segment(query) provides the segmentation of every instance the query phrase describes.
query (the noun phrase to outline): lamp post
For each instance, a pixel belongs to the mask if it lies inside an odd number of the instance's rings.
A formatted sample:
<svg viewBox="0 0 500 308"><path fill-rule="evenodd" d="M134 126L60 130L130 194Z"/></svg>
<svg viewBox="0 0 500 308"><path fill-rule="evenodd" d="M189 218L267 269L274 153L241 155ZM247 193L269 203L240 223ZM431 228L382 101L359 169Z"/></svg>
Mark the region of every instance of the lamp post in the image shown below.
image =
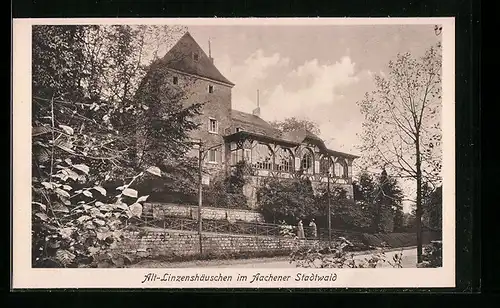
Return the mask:
<svg viewBox="0 0 500 308"><path fill-rule="evenodd" d="M203 152L201 140L200 141L198 145L199 145L198 166L198 227L199 245L200 255L204 254L203 253L202 242L202 170Z"/></svg>
<svg viewBox="0 0 500 308"><path fill-rule="evenodd" d="M207 152L212 149L220 146L223 144L219 144L212 146L205 149L203 147L203 142L199 139L194 141L193 140L193 144L198 145L198 230L199 244L200 256L203 252L202 241L202 210L203 200L202 196L203 192L202 182L203 166L203 161Z"/></svg>
<svg viewBox="0 0 500 308"><path fill-rule="evenodd" d="M331 207L330 188L330 171L328 171L327 174L327 188L328 206L328 232L329 242L331 246L332 235L331 228Z"/></svg>

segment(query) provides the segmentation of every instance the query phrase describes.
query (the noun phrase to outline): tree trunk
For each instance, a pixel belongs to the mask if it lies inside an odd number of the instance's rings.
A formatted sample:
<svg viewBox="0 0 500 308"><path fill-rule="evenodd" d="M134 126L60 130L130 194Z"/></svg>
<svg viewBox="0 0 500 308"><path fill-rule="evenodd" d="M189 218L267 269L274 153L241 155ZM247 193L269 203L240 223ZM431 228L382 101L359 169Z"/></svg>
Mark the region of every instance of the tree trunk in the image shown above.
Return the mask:
<svg viewBox="0 0 500 308"><path fill-rule="evenodd" d="M416 208L416 218L417 252L417 261L418 263L422 262L422 180L421 165L420 150L419 137L417 134L416 143L416 177L417 185Z"/></svg>

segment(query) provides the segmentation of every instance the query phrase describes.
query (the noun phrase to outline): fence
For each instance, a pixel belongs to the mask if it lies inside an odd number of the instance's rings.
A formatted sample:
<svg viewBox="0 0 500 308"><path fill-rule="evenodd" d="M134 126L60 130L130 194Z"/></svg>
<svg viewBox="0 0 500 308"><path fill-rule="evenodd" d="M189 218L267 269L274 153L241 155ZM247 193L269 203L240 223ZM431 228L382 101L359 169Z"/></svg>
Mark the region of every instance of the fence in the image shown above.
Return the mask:
<svg viewBox="0 0 500 308"><path fill-rule="evenodd" d="M226 220L221 220L203 219L202 224L202 232L225 233L264 236L276 236L297 235L297 226L262 223L256 223L239 221L233 222ZM144 216L143 219L135 219L135 225L142 227L148 227L186 231L198 231L199 227L198 220L186 218L164 216L161 220L152 216ZM329 230L324 228L317 229L317 234L315 238L313 228L308 226L304 226L304 234L306 239L310 239L329 240ZM357 232L331 229L332 239L343 237L354 241L363 233Z"/></svg>
<svg viewBox="0 0 500 308"><path fill-rule="evenodd" d="M229 233L251 235L274 236L280 236L280 231L283 227L280 225L261 223L239 222L232 222L225 220L217 220L203 219L202 226L202 232L223 233ZM198 231L199 227L199 221L193 219L174 217L165 217L162 219L155 219L151 217L145 217L141 220L135 220L135 224L142 227L148 227L187 231Z"/></svg>

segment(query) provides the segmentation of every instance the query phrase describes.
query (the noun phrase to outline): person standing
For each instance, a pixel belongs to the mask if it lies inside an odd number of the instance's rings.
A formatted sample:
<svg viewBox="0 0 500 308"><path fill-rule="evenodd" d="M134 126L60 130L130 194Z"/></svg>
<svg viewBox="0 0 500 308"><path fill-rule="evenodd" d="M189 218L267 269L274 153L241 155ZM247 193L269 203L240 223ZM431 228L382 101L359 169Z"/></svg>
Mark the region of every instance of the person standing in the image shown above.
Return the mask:
<svg viewBox="0 0 500 308"><path fill-rule="evenodd" d="M297 229L297 234L299 239L304 239L305 237L303 225L302 220L299 220L297 228L298 230Z"/></svg>
<svg viewBox="0 0 500 308"><path fill-rule="evenodd" d="M317 224L316 226L315 221L313 218L310 222L309 227L311 227L312 233L312 237L315 239L317 239Z"/></svg>

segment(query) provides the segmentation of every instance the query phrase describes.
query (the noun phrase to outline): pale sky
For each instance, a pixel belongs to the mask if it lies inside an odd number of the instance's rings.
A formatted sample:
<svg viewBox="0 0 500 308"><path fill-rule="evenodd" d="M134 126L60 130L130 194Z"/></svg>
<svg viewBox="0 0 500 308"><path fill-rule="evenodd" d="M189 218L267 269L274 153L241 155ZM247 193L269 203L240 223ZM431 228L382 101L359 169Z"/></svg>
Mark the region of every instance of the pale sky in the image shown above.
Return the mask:
<svg viewBox="0 0 500 308"><path fill-rule="evenodd" d="M363 118L356 103L363 98L365 92L373 90L373 75L386 73L388 62L395 59L398 53L410 52L415 55L422 55L426 49L438 42L439 38L435 34L433 25L392 25L342 26L323 25L315 26L191 26L187 29L208 55L208 42L210 37L212 55L216 65L223 75L236 84L232 92L232 108L250 113L256 106L258 88L260 92L261 117L266 120L281 120L287 117L307 118L317 123L327 146L332 149L359 155L357 148L360 144L358 136L361 132Z"/></svg>
<svg viewBox="0 0 500 308"><path fill-rule="evenodd" d="M217 26L191 26L188 30L208 55L208 41L210 37L212 55L216 65L223 75L236 84L232 92L232 105L234 109L250 112L256 107L257 88L260 90L261 117L266 120L281 120L288 117L306 118L316 122L322 131L322 137L328 146L335 150L359 154L355 147L360 144L357 134L361 132L362 116L356 103L365 93L373 89L373 74L380 74L387 70L387 63L396 57L399 52L411 52L419 55L438 41L432 25L381 25L377 26Z"/></svg>

